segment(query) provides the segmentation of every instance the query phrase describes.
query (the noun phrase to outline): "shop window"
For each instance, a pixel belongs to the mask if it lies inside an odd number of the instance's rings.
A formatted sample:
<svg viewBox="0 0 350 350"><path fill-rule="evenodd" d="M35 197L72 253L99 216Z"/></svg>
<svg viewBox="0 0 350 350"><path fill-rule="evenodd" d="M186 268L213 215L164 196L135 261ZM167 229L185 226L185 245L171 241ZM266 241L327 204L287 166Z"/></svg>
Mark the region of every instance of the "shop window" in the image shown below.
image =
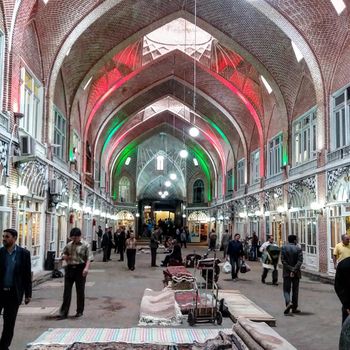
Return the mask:
<svg viewBox="0 0 350 350"><path fill-rule="evenodd" d="M254 184L259 182L260 178L260 151L258 150L251 153L251 184Z"/></svg>
<svg viewBox="0 0 350 350"><path fill-rule="evenodd" d="M204 203L204 184L202 180L199 179L195 181L193 187L193 203Z"/></svg>
<svg viewBox="0 0 350 350"><path fill-rule="evenodd" d="M348 87L333 96L332 106L331 135L331 140L332 150L336 150L344 147L350 145L350 87Z"/></svg>
<svg viewBox="0 0 350 350"><path fill-rule="evenodd" d="M245 159L242 159L237 162L237 190L245 185L245 170L244 172L245 164Z"/></svg>
<svg viewBox="0 0 350 350"><path fill-rule="evenodd" d="M66 120L63 115L59 112L57 108L55 108L54 111L54 144L58 146L53 147L53 152L55 156L63 160L65 160L66 154L66 137L67 133L66 124Z"/></svg>
<svg viewBox="0 0 350 350"><path fill-rule="evenodd" d="M24 114L24 118L20 119L20 127L37 140L41 141L42 137L43 115L43 89L41 83L30 73L24 68L23 68L21 72L20 104L20 108L22 113Z"/></svg>
<svg viewBox="0 0 350 350"><path fill-rule="evenodd" d="M130 182L128 178L126 177L122 177L119 182L119 201L122 202L130 202Z"/></svg>
<svg viewBox="0 0 350 350"><path fill-rule="evenodd" d="M92 166L92 154L90 145L87 141L86 150L86 172L92 174L93 167Z"/></svg>
<svg viewBox="0 0 350 350"><path fill-rule="evenodd" d="M234 188L234 183L233 172L231 168L227 173L227 192L232 192Z"/></svg>
<svg viewBox="0 0 350 350"><path fill-rule="evenodd" d="M293 165L295 166L306 162L311 160L315 158L316 154L316 139L317 135L316 116L316 111L314 110L309 112L295 121L293 124Z"/></svg>
<svg viewBox="0 0 350 350"><path fill-rule="evenodd" d="M283 139L282 135L279 135L268 142L268 174L269 176L273 176L281 173L282 171L281 167L282 165L282 157Z"/></svg>
<svg viewBox="0 0 350 350"><path fill-rule="evenodd" d="M3 105L2 101L3 93L3 87L4 79L3 81L4 67L4 61L5 43L5 37L2 31L0 31L0 101L1 105Z"/></svg>

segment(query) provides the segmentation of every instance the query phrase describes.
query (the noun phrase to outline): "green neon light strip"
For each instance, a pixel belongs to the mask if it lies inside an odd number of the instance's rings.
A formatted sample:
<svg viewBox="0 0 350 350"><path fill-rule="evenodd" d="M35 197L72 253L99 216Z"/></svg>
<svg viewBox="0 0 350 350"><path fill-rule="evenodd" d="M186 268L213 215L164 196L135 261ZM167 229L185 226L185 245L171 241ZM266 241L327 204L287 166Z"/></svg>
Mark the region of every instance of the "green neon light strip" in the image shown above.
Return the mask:
<svg viewBox="0 0 350 350"><path fill-rule="evenodd" d="M224 132L211 120L210 119L206 119L206 120L219 134L226 143L226 144L230 145L230 143Z"/></svg>
<svg viewBox="0 0 350 350"><path fill-rule="evenodd" d="M113 127L114 128L110 131L108 136L105 141L102 150L102 152L103 154L108 145L110 141L114 135L126 121L128 119L125 119L120 122L120 123Z"/></svg>

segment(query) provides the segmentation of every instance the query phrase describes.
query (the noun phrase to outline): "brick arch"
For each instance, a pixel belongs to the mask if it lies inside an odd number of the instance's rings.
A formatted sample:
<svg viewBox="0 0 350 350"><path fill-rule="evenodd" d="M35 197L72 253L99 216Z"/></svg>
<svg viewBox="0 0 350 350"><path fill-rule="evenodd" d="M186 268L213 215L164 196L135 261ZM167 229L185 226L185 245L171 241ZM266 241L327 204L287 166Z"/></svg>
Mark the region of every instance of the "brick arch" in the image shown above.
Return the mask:
<svg viewBox="0 0 350 350"><path fill-rule="evenodd" d="M18 109L19 103L19 81L16 77L20 76L20 67L21 63L20 58L21 49L26 26L30 18L32 11L36 4L37 0L24 0L16 6L12 3L8 2L4 2L6 21L8 24L8 41L9 59L11 70L7 77L8 95L6 105L6 109L11 110Z"/></svg>
<svg viewBox="0 0 350 350"><path fill-rule="evenodd" d="M97 149L99 141L104 129L108 128L108 124L113 117L114 116L128 104L132 104L135 99L142 94L147 94L152 88L157 86L163 82L163 81L157 81L157 82L149 86L145 89L139 92L139 94L133 96L115 109L109 115L105 120L98 131L96 138L93 143L94 143L94 155L99 153ZM203 92L197 89L197 94L202 96L219 109L222 114L229 119L235 129L240 137L245 153L247 148L243 131L239 124L224 107L222 107L219 103L208 96ZM164 81L172 80L176 80L185 86L192 88L188 83L180 79L170 78L166 78ZM182 103L187 107L191 108L192 106L185 101L180 100L175 96L171 96L175 99ZM156 100L152 100L143 106L142 109L152 104L163 97L169 95L167 94ZM131 118L139 112L137 109L134 113L128 117ZM202 114L200 109L201 108L197 109L197 113ZM231 142L231 149L233 146Z"/></svg>
<svg viewBox="0 0 350 350"><path fill-rule="evenodd" d="M247 0L249 3L273 21L290 39L294 41L303 55L311 74L315 89L317 108L317 114L318 140L317 149L320 150L324 149L325 145L325 130L326 112L325 107L327 104L327 100L325 88L325 83L318 58L310 44L297 27L289 19L275 8L275 1L271 1L274 5L269 3L270 0L257 1L253 0ZM304 15L306 17L305 12Z"/></svg>

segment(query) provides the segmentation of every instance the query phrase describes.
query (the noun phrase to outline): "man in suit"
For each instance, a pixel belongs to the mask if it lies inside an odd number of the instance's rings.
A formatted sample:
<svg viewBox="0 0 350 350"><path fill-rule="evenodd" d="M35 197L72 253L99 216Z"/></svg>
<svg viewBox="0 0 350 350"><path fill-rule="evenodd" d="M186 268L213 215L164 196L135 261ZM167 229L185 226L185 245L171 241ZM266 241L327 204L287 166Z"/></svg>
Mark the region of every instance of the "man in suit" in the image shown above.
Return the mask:
<svg viewBox="0 0 350 350"><path fill-rule="evenodd" d="M350 256L338 262L335 278L335 282L334 286L336 293L342 304L342 322L343 324L350 313L350 282L349 278L350 272Z"/></svg>
<svg viewBox="0 0 350 350"><path fill-rule="evenodd" d="M18 237L17 231L13 229L7 229L3 231L3 246L0 250L0 309L3 313L3 329L0 341L0 350L8 350L12 340L14 332L15 323L19 306L22 302L24 295L25 299L25 304L29 304L32 294L31 263L30 252L16 245L17 235Z"/></svg>
<svg viewBox="0 0 350 350"><path fill-rule="evenodd" d="M300 313L298 306L299 283L301 276L301 268L303 261L303 254L301 248L297 244L297 235L288 235L288 243L282 247L282 252L281 259L283 267L283 291L285 300L286 308L283 314L287 315L292 308L292 313ZM292 289L292 302L290 295Z"/></svg>

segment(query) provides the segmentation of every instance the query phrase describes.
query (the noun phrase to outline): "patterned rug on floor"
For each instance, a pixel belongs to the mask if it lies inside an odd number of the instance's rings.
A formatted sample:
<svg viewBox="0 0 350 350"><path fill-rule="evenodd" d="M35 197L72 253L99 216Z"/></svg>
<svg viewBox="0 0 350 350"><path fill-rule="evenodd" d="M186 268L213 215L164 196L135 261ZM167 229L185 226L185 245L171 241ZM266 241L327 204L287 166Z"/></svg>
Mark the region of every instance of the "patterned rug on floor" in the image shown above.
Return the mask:
<svg viewBox="0 0 350 350"><path fill-rule="evenodd" d="M37 338L36 340L29 344L27 348L33 350L59 350L72 349L71 345L75 343L80 343L85 344L85 348L81 347L78 349L114 349L164 349L172 349L168 346L183 344L191 344L195 341L202 343L217 336L220 330L228 334L232 333L232 329L214 328L197 329L191 328L148 328L136 327L134 328L119 329L91 328L60 328L50 329ZM174 349L187 349L181 346Z"/></svg>

